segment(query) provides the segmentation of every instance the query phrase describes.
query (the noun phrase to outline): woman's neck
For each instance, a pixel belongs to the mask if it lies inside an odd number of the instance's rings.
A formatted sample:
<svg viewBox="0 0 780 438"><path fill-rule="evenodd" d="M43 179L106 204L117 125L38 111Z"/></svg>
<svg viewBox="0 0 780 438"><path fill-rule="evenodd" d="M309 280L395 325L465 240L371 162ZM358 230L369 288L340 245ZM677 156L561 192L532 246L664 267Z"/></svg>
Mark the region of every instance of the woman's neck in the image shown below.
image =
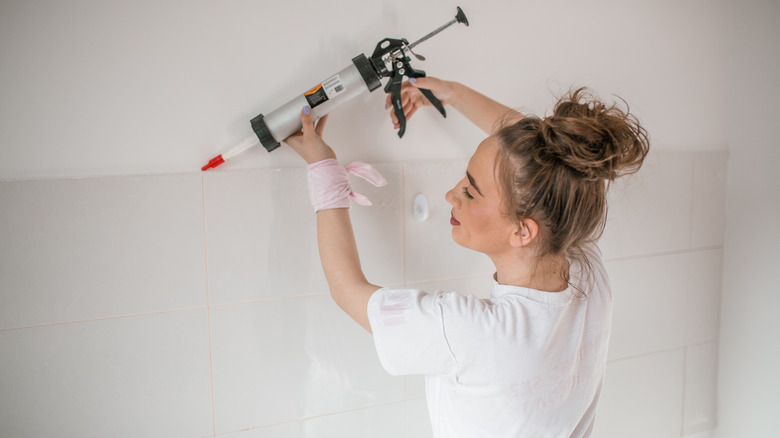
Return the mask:
<svg viewBox="0 0 780 438"><path fill-rule="evenodd" d="M512 257L491 257L496 267L496 281L500 284L524 287L549 292L559 292L564 290L568 287L569 275L569 263L564 255L552 255L539 258L526 252L514 253Z"/></svg>

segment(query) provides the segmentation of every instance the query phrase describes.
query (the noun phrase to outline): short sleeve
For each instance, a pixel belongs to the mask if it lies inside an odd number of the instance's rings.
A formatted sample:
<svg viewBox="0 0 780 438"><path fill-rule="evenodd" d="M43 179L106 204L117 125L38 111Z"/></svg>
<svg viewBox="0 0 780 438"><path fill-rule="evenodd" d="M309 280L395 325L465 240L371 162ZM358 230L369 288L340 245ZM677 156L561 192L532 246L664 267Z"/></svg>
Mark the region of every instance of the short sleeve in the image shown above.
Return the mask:
<svg viewBox="0 0 780 438"><path fill-rule="evenodd" d="M443 374L454 370L455 362L444 332L441 307L439 303L442 293L432 294L416 289L389 289L383 288L375 292L371 297L368 304L368 315L376 348L380 361L387 372L393 375L418 374L428 375Z"/></svg>

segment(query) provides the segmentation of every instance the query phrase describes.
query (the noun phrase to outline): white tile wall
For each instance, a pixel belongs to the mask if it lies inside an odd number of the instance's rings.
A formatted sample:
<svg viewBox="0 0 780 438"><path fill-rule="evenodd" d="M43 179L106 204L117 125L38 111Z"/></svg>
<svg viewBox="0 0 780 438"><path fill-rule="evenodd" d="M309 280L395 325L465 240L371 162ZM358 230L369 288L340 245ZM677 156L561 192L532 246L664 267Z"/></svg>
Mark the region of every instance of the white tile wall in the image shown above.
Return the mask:
<svg viewBox="0 0 780 438"><path fill-rule="evenodd" d="M315 234L315 217L311 213L306 190L305 173L303 169L270 169L266 170L204 173L205 214L208 261L209 296L211 304L222 304L327 292L327 286L320 267Z"/></svg>
<svg viewBox="0 0 780 438"><path fill-rule="evenodd" d="M726 222L726 199L725 195L727 185L726 174L728 155L727 151L715 151L705 152L694 153L693 192L693 204L691 226L691 248L697 248L723 245Z"/></svg>
<svg viewBox="0 0 780 438"><path fill-rule="evenodd" d="M406 438L432 438L432 431L426 399L422 398L406 401Z"/></svg>
<svg viewBox="0 0 780 438"><path fill-rule="evenodd" d="M679 438L682 426L683 393L685 361L683 347L672 350L632 358L608 362L607 373L593 434L594 438L619 437L646 438Z"/></svg>
<svg viewBox="0 0 780 438"><path fill-rule="evenodd" d="M301 421L270 426L227 435L231 438L328 438L361 437L394 438L404 436L404 403L396 403L388 405L368 408L313 418Z"/></svg>
<svg viewBox="0 0 780 438"><path fill-rule="evenodd" d="M404 208L402 204L403 188L403 167L398 164L375 165L376 167L388 181L387 186L376 188L360 178L352 177L351 182L354 190L369 197L373 205L367 208L353 203L351 215L359 253L366 277L376 284L389 286L402 284L404 277Z"/></svg>
<svg viewBox="0 0 780 438"><path fill-rule="evenodd" d="M207 236L210 302L214 305L263 299L289 297L326 292L327 288L320 264L316 238L316 219L308 199L304 168L205 173L205 209ZM355 191L370 197L374 206L368 208L355 204L352 208L353 225L367 278L377 284L400 285L403 281L403 243L400 194L402 186L400 165L381 165L376 167L388 181L387 187L375 188L356 176L351 179ZM360 236L376 236L371 240Z"/></svg>
<svg viewBox="0 0 780 438"><path fill-rule="evenodd" d="M717 341L719 333L720 309L722 282L723 249L694 251L690 253L690 265L688 295L686 314L686 345L692 345L700 343Z"/></svg>
<svg viewBox="0 0 780 438"><path fill-rule="evenodd" d="M686 311L689 265L689 253L645 257L608 262L605 265L610 276L614 304L613 325L610 341L609 358L614 359L629 357L685 346Z"/></svg>
<svg viewBox="0 0 780 438"><path fill-rule="evenodd" d="M702 344L686 347L685 384L683 418L683 435L689 435L713 430L716 425L716 390L718 346L716 342Z"/></svg>
<svg viewBox="0 0 780 438"><path fill-rule="evenodd" d="M300 419L363 407L404 400L404 382L402 377L391 377L381 367L370 336L339 309L327 294L309 297L220 307L212 309L212 332L217 433L221 433Z"/></svg>
<svg viewBox="0 0 780 438"><path fill-rule="evenodd" d="M0 437L34 437L57 436L99 437L117 436L138 437L204 436L213 433L213 424L207 310L192 310L5 331L0 332L0 389Z"/></svg>
<svg viewBox="0 0 780 438"><path fill-rule="evenodd" d="M422 377L391 378L380 367L370 337L336 307L328 295L318 259L314 226L301 169L262 169L197 174L0 182L0 370L0 436L221 436L252 437L294 436L430 436ZM708 435L716 423L714 404L722 246L723 174L727 157L722 152L655 152L639 175L612 185L610 219L601 245L612 280L615 311L607 380L597 422L596 437ZM374 200L374 207L353 206L353 221L366 274L374 283L487 294L493 269L487 258L459 247L450 240L449 210L443 195L463 176L465 161L379 165L391 184L377 189L353 178L354 187ZM418 223L411 215L412 197L423 192L432 203L429 220Z"/></svg>
<svg viewBox="0 0 780 438"><path fill-rule="evenodd" d="M605 260L624 257L630 257L674 251L684 251L689 248L691 232L693 152L658 152L652 149L639 172L616 181L610 188L608 223L601 242L602 253Z"/></svg>
<svg viewBox="0 0 780 438"><path fill-rule="evenodd" d="M0 329L65 322L204 306L206 299L201 178L197 175L173 175L25 181L0 183L0 301Z"/></svg>
<svg viewBox="0 0 780 438"><path fill-rule="evenodd" d="M490 259L482 254L467 250L455 244L451 237L452 227L449 222L451 217L451 206L445 199L445 194L459 181L465 176L467 161L455 161L453 162L438 162L406 164L404 186L406 261L406 282L412 283L485 274L495 272ZM411 209L414 196L419 193L425 194L429 202L430 212L428 219L421 222L413 219Z"/></svg>

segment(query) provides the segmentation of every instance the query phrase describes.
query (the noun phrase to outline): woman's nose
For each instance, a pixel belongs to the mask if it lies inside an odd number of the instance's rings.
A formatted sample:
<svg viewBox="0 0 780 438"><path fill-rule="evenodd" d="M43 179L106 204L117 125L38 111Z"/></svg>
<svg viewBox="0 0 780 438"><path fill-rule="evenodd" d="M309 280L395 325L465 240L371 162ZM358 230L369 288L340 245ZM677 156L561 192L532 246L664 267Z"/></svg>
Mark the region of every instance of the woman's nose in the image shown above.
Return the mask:
<svg viewBox="0 0 780 438"><path fill-rule="evenodd" d="M460 203L460 201L457 195L457 191L458 187L456 184L456 186L446 193L445 197L446 201L452 205L454 207L458 208Z"/></svg>

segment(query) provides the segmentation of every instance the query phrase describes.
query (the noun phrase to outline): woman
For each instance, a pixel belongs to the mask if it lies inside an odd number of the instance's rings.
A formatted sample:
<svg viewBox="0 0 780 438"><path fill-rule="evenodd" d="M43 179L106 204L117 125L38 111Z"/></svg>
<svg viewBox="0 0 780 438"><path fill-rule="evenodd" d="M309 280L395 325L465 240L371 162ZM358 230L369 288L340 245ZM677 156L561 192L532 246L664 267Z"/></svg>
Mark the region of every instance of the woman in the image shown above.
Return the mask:
<svg viewBox="0 0 780 438"><path fill-rule="evenodd" d="M303 132L286 140L309 164L310 193L316 210L320 255L332 296L338 305L368 331L372 332L381 362L390 374L425 374L426 394L435 437L583 437L591 434L605 369L612 308L608 279L595 244L606 221L606 193L609 181L638 170L650 147L646 132L634 117L616 106L607 106L581 89L559 100L550 117L524 116L458 83L424 77L403 86L403 106L407 119L428 102L417 88L428 88L445 104L455 108L488 134L470 159L465 176L445 197L452 206L452 237L458 244L490 256L496 270L490 299L450 293L381 288L368 282L361 269L348 212L350 191L346 174L321 136L326 117L315 126L306 108L302 111Z"/></svg>

